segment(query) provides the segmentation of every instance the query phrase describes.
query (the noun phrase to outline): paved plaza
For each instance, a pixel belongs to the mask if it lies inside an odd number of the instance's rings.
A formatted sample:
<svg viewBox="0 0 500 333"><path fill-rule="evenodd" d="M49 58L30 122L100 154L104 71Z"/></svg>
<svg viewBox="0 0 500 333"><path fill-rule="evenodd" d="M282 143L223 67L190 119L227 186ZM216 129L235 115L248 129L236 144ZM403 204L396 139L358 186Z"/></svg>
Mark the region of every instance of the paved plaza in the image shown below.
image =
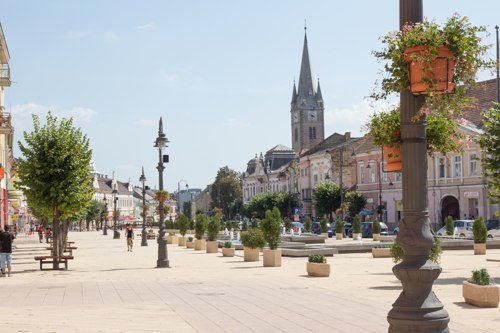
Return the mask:
<svg viewBox="0 0 500 333"><path fill-rule="evenodd" d="M282 268L263 268L261 262L244 262L240 250L234 258L225 258L220 254L211 254L175 245L167 245L171 268L156 269L157 242L149 239L149 247L140 247L140 237L136 237L133 252L127 252L125 239L114 239L111 231L107 237L97 232L70 232L69 239L76 242L75 260L70 261L68 271L39 270L39 265L32 257L47 254L46 245L38 242L37 236L19 235L14 253L13 276L0 279L2 294L2 332L245 332L388 332L387 314L401 290L400 284L391 271L393 264L390 258L373 259L370 253L346 253L328 257L332 272L330 278L308 278L306 271L306 258L283 258ZM461 282L469 277L472 269L487 268L493 278L500 278L499 263L485 259L500 259L500 250L488 250L487 256L474 256L471 250L444 251L442 259L443 272L434 286L434 290L451 316L450 332L498 332L500 325L500 308L482 309L466 305L461 294ZM339 241L328 239L331 243L354 243L350 239Z"/></svg>

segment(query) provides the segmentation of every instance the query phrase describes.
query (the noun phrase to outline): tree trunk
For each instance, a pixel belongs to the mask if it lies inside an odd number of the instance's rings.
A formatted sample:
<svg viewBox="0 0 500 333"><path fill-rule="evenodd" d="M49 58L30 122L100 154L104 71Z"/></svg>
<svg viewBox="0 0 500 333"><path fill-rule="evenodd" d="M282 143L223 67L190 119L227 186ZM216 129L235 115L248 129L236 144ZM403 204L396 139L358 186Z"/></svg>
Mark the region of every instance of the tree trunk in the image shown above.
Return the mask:
<svg viewBox="0 0 500 333"><path fill-rule="evenodd" d="M63 243L61 243L61 232L59 220L59 213L57 209L56 210L52 225L52 242L53 240L52 247L52 255L56 257L61 256L63 253L63 249L62 247ZM54 259L53 264L53 269L55 270L59 270L59 261Z"/></svg>

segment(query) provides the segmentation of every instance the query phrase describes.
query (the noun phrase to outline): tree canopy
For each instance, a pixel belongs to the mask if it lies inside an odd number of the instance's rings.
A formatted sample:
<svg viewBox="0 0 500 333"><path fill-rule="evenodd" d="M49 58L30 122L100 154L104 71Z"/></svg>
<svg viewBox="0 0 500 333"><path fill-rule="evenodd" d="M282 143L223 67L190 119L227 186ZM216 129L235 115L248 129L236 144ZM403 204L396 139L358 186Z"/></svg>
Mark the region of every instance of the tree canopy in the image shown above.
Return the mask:
<svg viewBox="0 0 500 333"><path fill-rule="evenodd" d="M363 208L365 207L366 203L366 199L363 194L357 191L350 191L346 193L345 198L345 202L347 203L348 209L347 209L349 216L353 217L360 213Z"/></svg>
<svg viewBox="0 0 500 333"><path fill-rule="evenodd" d="M300 203L297 196L289 193L281 192L269 192L265 193L261 193L254 196L251 201L246 207L246 216L251 217L264 218L266 210L272 210L275 206L280 212L281 216L291 216L291 212L295 207L299 207Z"/></svg>
<svg viewBox="0 0 500 333"><path fill-rule="evenodd" d="M215 180L211 187L210 194L212 201L212 208L221 208L225 217L230 217L231 213L234 209L235 205L237 205L242 196L242 185L241 174L231 169L227 166L226 166L219 169Z"/></svg>
<svg viewBox="0 0 500 333"><path fill-rule="evenodd" d="M482 160L484 170L487 177L489 195L494 203L500 203L500 122L500 104L495 103L494 107L488 110L485 110L482 114L483 116L484 132L479 138L479 143L484 153L484 157Z"/></svg>
<svg viewBox="0 0 500 333"><path fill-rule="evenodd" d="M319 182L313 190L313 202L316 209L317 214L321 216L326 215L332 216L332 212L335 212L340 206L340 188L338 184L328 181Z"/></svg>

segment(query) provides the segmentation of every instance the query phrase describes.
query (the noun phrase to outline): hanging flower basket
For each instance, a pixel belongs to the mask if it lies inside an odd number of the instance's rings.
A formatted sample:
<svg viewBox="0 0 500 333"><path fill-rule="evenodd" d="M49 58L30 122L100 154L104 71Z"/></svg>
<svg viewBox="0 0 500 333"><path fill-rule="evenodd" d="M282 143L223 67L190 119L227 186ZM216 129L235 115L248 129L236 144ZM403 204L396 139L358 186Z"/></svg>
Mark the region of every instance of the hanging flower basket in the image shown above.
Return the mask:
<svg viewBox="0 0 500 333"><path fill-rule="evenodd" d="M383 146L383 158L386 163L384 166L384 171L387 172L401 171L402 169L401 151L401 147L399 146Z"/></svg>
<svg viewBox="0 0 500 333"><path fill-rule="evenodd" d="M437 48L437 54L431 54L428 46L416 46L408 48L404 52L404 59L408 66L409 77L410 85L409 90L415 95L419 95L431 93L438 94L448 93L452 92L455 87L453 80L455 62L453 58L453 53L445 46Z"/></svg>

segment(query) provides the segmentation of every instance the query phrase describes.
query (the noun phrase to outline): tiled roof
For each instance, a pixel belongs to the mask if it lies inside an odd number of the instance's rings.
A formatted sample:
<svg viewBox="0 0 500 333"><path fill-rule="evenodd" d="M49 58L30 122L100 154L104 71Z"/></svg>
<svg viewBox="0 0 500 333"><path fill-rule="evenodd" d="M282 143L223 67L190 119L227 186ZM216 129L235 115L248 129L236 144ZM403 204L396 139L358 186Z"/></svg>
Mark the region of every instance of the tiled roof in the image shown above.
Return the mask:
<svg viewBox="0 0 500 333"><path fill-rule="evenodd" d="M110 193L113 191L112 184L112 179L108 178L98 178L99 190L99 192L104 193ZM117 188L118 194L129 194L130 192L128 189L128 183L124 183L119 181L117 181Z"/></svg>
<svg viewBox="0 0 500 333"><path fill-rule="evenodd" d="M481 128L482 126L482 118L481 113L483 110L491 108L496 100L497 96L497 86L496 79L492 79L485 81L479 82L477 87L471 88L466 91L468 95L475 98L476 100L473 106L464 110L464 117L473 123L477 126Z"/></svg>

